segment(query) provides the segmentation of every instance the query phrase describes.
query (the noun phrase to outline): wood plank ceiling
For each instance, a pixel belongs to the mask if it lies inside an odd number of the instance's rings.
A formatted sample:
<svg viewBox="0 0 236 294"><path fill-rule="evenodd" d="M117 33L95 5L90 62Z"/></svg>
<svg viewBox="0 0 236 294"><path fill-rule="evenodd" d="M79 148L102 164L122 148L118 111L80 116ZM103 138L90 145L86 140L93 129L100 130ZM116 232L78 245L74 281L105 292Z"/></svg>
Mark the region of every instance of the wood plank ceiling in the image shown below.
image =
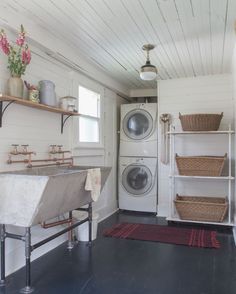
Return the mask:
<svg viewBox="0 0 236 294"><path fill-rule="evenodd" d="M1 0L3 7L1 14L7 9L11 9L34 21L53 35L74 47L108 74L133 89L142 88L156 88L156 81L143 82L139 79L139 69L145 62L145 55L141 48L143 44L150 43L157 45L150 54L151 62L158 67L158 79L168 79L213 74L229 73L234 43L234 26L236 7L236 0L95 0Z"/></svg>

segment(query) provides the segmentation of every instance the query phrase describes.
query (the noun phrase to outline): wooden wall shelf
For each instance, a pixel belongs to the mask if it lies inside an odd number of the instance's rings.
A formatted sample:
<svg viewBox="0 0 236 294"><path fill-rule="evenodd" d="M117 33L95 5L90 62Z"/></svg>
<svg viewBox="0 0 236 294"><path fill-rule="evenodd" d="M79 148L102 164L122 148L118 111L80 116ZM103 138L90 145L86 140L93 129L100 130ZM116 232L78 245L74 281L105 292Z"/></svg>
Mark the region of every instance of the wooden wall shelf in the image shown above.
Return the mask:
<svg viewBox="0 0 236 294"><path fill-rule="evenodd" d="M2 127L2 118L4 114L4 113L9 106L14 103L28 107L35 108L37 109L55 113L61 114L61 133L63 133L63 131L65 123L69 117L74 116L79 116L79 113L74 112L70 111L66 111L60 108L49 106L43 104L32 102L28 100L24 100L23 98L20 98L12 96L5 95L0 93L0 127ZM4 108L3 106L3 102L7 103Z"/></svg>

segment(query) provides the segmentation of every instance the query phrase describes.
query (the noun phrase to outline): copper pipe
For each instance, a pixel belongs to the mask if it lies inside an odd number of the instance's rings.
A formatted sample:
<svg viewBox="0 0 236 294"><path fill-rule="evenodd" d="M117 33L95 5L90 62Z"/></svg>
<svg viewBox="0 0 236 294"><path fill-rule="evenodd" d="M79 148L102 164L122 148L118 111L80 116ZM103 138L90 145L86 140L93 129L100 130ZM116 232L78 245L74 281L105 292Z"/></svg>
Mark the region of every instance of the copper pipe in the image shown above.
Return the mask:
<svg viewBox="0 0 236 294"><path fill-rule="evenodd" d="M36 155L36 152L30 151L26 151L28 152L22 152L18 154L25 155Z"/></svg>
<svg viewBox="0 0 236 294"><path fill-rule="evenodd" d="M72 211L70 211L69 214L69 218L64 220L57 221L49 223L43 222L41 223L41 227L45 229L46 229L60 225L67 224L68 224L68 228L69 227L73 225L73 220ZM71 229L69 232L68 230L68 248L71 249L73 248L73 233Z"/></svg>
<svg viewBox="0 0 236 294"><path fill-rule="evenodd" d="M31 164L33 162L47 162L64 161L62 160L64 159L62 159L58 158L60 159L54 158L56 159L45 159L31 160ZM20 160L14 160L8 159L7 163L9 164L16 163L29 163L29 160L28 159ZM66 161L69 160L73 161L73 160L72 156L71 158L65 158L64 160L66 160Z"/></svg>
<svg viewBox="0 0 236 294"><path fill-rule="evenodd" d="M32 151L26 152L15 152L13 151L9 153L12 155L32 155L32 154L36 155L36 153Z"/></svg>
<svg viewBox="0 0 236 294"><path fill-rule="evenodd" d="M65 162L63 163L57 162L50 164L33 165L32 164L27 166L28 168L32 168L36 167L36 168L40 167L51 166L59 166L66 165L70 166L74 165L72 163L72 161L70 162Z"/></svg>
<svg viewBox="0 0 236 294"><path fill-rule="evenodd" d="M29 165L33 165L31 164L32 158L31 153L30 155L29 153L28 164Z"/></svg>
<svg viewBox="0 0 236 294"><path fill-rule="evenodd" d="M34 159L36 160L32 160L32 162L44 162L55 161L52 159Z"/></svg>
<svg viewBox="0 0 236 294"><path fill-rule="evenodd" d="M60 154L67 153L71 153L71 151L67 150L65 151L51 151L48 153L53 154Z"/></svg>
<svg viewBox="0 0 236 294"><path fill-rule="evenodd" d="M66 157L68 158L52 158L51 161L60 161L64 162L66 160L71 160L74 158L70 157Z"/></svg>
<svg viewBox="0 0 236 294"><path fill-rule="evenodd" d="M54 158L50 159L35 159L30 162L51 162L54 161L52 162L59 161L64 161L60 158ZM65 160L72 160L72 157L67 157L69 158L65 158Z"/></svg>
<svg viewBox="0 0 236 294"><path fill-rule="evenodd" d="M13 160L9 159L7 162L8 164L17 163L27 163L30 161L28 159L20 160Z"/></svg>
<svg viewBox="0 0 236 294"><path fill-rule="evenodd" d="M67 224L71 223L71 219L69 217L68 219L57 221L49 223L43 222L41 223L41 227L46 229L49 228L60 225Z"/></svg>
<svg viewBox="0 0 236 294"><path fill-rule="evenodd" d="M22 153L17 151L13 151L9 153L12 155L21 155Z"/></svg>
<svg viewBox="0 0 236 294"><path fill-rule="evenodd" d="M74 164L74 158L72 156L71 161L71 166L75 165Z"/></svg>

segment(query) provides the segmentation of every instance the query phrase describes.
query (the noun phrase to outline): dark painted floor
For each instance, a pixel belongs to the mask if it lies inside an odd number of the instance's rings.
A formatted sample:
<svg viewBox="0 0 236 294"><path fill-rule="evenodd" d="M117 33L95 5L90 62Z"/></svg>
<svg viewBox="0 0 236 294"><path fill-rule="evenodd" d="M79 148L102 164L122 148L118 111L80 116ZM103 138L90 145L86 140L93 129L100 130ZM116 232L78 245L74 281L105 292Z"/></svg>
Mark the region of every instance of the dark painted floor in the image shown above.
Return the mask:
<svg viewBox="0 0 236 294"><path fill-rule="evenodd" d="M91 250L84 244L79 244L69 253L65 243L32 263L32 282L35 289L34 294L145 294L236 294L236 250L231 232L219 232L218 237L222 244L222 248L218 250L214 249L203 249L150 242L109 238L105 238L101 235L102 229L110 227L117 222L133 222L166 224L163 219L151 216L123 213L117 213L101 223L99 227L99 235ZM8 294L19 293L19 289L24 286L24 268L8 277L8 284L5 290L0 290L1 294Z"/></svg>

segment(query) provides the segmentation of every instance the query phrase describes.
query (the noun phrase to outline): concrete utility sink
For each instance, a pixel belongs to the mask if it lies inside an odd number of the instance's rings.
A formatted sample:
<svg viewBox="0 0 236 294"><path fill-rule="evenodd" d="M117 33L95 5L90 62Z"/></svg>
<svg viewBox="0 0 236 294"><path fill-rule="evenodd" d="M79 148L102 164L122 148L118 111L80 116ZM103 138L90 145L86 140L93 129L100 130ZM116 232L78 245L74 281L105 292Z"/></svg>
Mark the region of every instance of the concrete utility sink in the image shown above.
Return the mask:
<svg viewBox="0 0 236 294"><path fill-rule="evenodd" d="M48 220L92 202L91 192L84 190L88 169L97 167L80 166L64 167L52 167L34 168L25 170L10 172L6 172L0 173L0 224L8 224L25 227L28 227ZM105 183L111 169L110 167L99 167L101 170L101 190Z"/></svg>

